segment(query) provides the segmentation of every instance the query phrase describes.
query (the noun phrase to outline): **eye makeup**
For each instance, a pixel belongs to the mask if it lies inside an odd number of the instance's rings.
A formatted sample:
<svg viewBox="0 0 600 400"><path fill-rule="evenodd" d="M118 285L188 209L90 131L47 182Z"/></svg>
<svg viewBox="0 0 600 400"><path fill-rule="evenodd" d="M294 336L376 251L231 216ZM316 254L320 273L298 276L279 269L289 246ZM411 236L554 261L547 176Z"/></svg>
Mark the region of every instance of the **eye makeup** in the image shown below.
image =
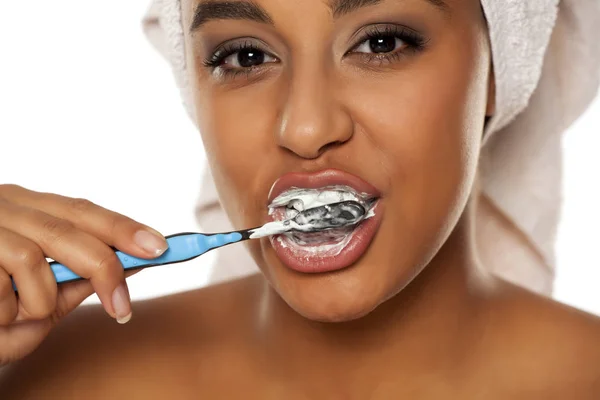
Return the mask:
<svg viewBox="0 0 600 400"><path fill-rule="evenodd" d="M344 58L349 58L370 68L394 63L405 57L415 55L423 50L428 43L428 39L418 31L402 25L389 23L378 23L368 25L358 30L351 38L352 45L349 50L344 53ZM233 78L241 74L249 77L267 67L271 67L281 62L269 49L268 45L260 39L247 37L229 40L217 46L210 53L203 61L203 66L222 78Z"/></svg>

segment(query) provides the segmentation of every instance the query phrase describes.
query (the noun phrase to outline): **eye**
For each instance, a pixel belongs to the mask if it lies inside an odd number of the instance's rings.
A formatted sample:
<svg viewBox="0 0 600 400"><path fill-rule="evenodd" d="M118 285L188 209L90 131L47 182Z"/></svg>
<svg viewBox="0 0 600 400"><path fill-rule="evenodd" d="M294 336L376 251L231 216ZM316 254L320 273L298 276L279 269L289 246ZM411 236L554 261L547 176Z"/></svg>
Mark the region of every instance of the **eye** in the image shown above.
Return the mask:
<svg viewBox="0 0 600 400"><path fill-rule="evenodd" d="M216 72L225 73L250 72L266 64L279 62L277 58L261 48L258 44L250 41L245 42L232 42L224 44L212 53L208 59L203 62L205 66Z"/></svg>
<svg viewBox="0 0 600 400"><path fill-rule="evenodd" d="M359 53L370 53L375 54L390 53L401 50L409 46L401 39L392 35L379 35L381 36L372 37L364 41L354 48L354 52Z"/></svg>
<svg viewBox="0 0 600 400"><path fill-rule="evenodd" d="M238 69L242 69L256 67L266 63L275 62L276 60L274 57L267 54L259 49L253 48L247 48L235 52L223 58L221 62L221 66L227 66L227 68Z"/></svg>
<svg viewBox="0 0 600 400"><path fill-rule="evenodd" d="M400 56L406 56L417 53L424 49L427 41L423 35L407 27L398 25L388 24L378 24L364 29L356 43L347 54L364 62L369 63L373 62L377 65L383 65L383 63L389 63L400 60Z"/></svg>

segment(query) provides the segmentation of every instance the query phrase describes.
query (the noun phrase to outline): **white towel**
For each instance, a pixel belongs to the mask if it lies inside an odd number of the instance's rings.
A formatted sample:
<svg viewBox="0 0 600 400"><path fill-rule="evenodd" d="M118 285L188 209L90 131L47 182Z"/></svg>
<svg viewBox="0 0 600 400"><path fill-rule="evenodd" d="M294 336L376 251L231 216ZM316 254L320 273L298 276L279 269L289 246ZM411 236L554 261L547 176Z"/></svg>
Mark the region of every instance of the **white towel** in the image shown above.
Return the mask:
<svg viewBox="0 0 600 400"><path fill-rule="evenodd" d="M555 257L554 247L561 206L561 135L586 108L596 95L600 79L600 42L597 29L600 24L600 2L596 0L563 0L557 5L558 0L481 0L489 28L496 83L496 113L487 126L480 164L481 186L476 195L481 196L476 217L477 249L484 265L499 276L540 293L551 294L554 275ZM187 78L179 0L154 0L144 20L145 33L170 62L186 108L191 118L195 120ZM197 209L198 221L206 231L226 231L232 228L220 205L208 167ZM241 245L219 249L217 264L211 280L215 282L255 272L257 267Z"/></svg>

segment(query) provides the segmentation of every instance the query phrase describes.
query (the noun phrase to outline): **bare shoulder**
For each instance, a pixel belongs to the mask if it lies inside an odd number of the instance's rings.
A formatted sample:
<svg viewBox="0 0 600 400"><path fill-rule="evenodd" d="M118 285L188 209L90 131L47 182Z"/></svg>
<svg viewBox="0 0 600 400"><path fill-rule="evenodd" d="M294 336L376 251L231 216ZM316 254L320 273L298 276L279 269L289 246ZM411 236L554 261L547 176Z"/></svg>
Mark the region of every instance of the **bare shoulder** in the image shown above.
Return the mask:
<svg viewBox="0 0 600 400"><path fill-rule="evenodd" d="M506 378L507 387L513 385L507 382L515 382L535 392L545 393L548 399L552 398L595 399L600 398L600 318L571 307L507 284L503 294L498 299L497 312L490 318L488 330L492 341L487 341L487 350L482 352L495 362L494 368L501 372L496 378Z"/></svg>
<svg viewBox="0 0 600 400"><path fill-rule="evenodd" d="M189 390L198 384L202 371L209 371L221 363L229 362L235 353L238 357L244 347L244 332L249 326L255 289L260 283L256 276L184 293L133 303L134 316L128 324L120 325L106 315L99 306L81 307L59 324L37 350L26 358L0 370L0 392L3 398L18 399L41 398L112 398L133 395L150 398L165 392L165 398L174 395L173 388Z"/></svg>

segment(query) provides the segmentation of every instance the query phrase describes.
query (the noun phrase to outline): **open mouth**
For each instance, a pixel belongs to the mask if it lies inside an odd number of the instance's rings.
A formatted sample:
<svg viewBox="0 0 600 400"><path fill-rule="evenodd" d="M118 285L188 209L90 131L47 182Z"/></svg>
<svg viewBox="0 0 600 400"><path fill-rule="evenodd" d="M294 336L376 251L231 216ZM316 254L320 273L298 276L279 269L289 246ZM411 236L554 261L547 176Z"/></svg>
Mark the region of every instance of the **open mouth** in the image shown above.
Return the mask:
<svg viewBox="0 0 600 400"><path fill-rule="evenodd" d="M280 221L296 217L300 213L312 209L333 209L340 214L340 223L325 228L306 231L292 231L270 237L270 242L278 257L286 266L299 272L312 273L330 272L348 267L358 260L367 249L377 230L382 217L379 192L369 184L355 176L339 170L326 170L318 173L308 174L287 174L275 183L270 196L269 215L271 221ZM333 204L347 202L362 211L353 216L340 213L354 211L334 207L322 207ZM318 215L314 215L314 224L318 227Z"/></svg>
<svg viewBox="0 0 600 400"><path fill-rule="evenodd" d="M331 186L317 189L291 188L281 194L271 202L269 214L277 221L294 218L303 211L337 203L354 202L363 207L365 215L361 219L355 214L350 214L353 210L335 210L339 214L339 226L320 229L310 232L303 232L293 231L284 234L291 243L296 246L312 247L311 251L326 250L333 245L346 243L350 236L363 220L370 218L374 215L373 210L377 198L365 193L358 193L352 188L348 186ZM318 216L315 216L314 224L318 225ZM346 223L357 219L359 223ZM342 215L346 213L351 215Z"/></svg>

